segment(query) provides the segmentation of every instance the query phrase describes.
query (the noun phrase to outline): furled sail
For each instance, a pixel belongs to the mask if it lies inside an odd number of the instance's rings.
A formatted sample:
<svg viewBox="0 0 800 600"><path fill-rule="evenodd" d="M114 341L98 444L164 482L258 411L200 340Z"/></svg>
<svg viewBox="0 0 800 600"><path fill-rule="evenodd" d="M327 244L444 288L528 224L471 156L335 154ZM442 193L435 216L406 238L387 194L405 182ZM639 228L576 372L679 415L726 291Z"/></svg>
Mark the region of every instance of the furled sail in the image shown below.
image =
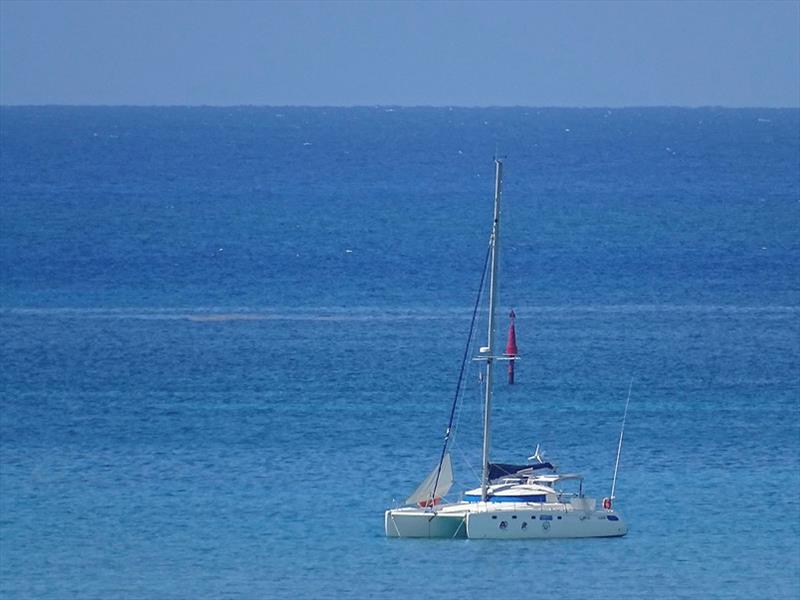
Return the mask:
<svg viewBox="0 0 800 600"><path fill-rule="evenodd" d="M415 504L421 507L429 507L438 504L451 487L453 482L452 464L451 463L450 454L446 453L441 464L441 469L437 466L420 485L406 501L407 506ZM434 485L436 488L434 492Z"/></svg>

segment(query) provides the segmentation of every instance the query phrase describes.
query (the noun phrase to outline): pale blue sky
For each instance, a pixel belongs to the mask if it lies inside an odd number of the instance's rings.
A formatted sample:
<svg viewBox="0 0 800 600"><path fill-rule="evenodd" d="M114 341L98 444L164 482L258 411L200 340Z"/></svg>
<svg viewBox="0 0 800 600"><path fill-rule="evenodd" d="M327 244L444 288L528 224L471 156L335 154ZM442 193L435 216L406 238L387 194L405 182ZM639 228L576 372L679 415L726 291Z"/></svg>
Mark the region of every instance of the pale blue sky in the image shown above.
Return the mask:
<svg viewBox="0 0 800 600"><path fill-rule="evenodd" d="M800 1L773 2L263 2L23 2L0 0L0 104L114 104L425 105L642 106L647 105L800 106Z"/></svg>

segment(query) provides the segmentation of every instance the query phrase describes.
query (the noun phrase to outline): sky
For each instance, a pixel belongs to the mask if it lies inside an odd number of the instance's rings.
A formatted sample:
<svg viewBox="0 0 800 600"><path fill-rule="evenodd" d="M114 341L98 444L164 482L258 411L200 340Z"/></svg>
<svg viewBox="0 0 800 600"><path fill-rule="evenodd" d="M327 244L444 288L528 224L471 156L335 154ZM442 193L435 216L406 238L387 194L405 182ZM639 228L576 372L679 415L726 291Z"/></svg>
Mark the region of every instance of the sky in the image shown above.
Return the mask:
<svg viewBox="0 0 800 600"><path fill-rule="evenodd" d="M508 106L663 106L800 107L800 0L683 2L459 2L350 2L328 1L266 2L38 1L0 0L0 104L137 105L280 105L343 106L361 105Z"/></svg>

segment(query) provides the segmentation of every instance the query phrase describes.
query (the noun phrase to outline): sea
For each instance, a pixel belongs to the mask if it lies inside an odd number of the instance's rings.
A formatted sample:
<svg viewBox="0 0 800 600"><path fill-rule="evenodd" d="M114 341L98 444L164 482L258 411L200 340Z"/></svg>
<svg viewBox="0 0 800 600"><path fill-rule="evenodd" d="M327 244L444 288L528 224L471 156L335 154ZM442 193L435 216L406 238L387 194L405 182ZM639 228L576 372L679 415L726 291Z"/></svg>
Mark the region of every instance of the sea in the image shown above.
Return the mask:
<svg viewBox="0 0 800 600"><path fill-rule="evenodd" d="M0 595L4 600L422 598L797 599L800 595L800 110L703 108L109 107L0 107ZM560 471L585 474L584 490L599 499L609 496L626 399L631 393L614 496L630 532L623 538L523 541L386 539L383 510L401 504L438 461L462 362L490 233L496 156L504 160L497 336L504 347L513 308L519 353L513 386L499 367L492 416L492 459L524 463L538 444ZM469 349L451 446L455 476L451 499L478 484L481 458L481 381ZM486 343L486 308L482 301L472 348Z"/></svg>

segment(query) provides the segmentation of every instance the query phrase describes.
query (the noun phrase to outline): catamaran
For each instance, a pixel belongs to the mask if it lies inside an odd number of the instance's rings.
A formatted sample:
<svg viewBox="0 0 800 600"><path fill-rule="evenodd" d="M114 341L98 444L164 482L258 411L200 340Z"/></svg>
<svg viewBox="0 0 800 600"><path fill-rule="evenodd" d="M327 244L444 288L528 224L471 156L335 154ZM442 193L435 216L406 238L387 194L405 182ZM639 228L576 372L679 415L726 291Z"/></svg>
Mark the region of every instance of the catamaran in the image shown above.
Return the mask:
<svg viewBox="0 0 800 600"><path fill-rule="evenodd" d="M403 506L386 510L384 521L386 537L496 539L617 537L627 534L627 525L612 505L622 440L621 431L611 496L604 499L599 508L594 498L584 495L582 475L575 474L561 474L553 463L544 460L538 446L527 464L491 463L490 458L491 431L490 427L494 368L496 362L517 359L514 355L495 353L495 325L503 165L501 159L495 159L495 175L493 221L484 274L489 268L488 317L488 333L486 345L480 348L478 360L485 362L483 420L482 468L480 486L464 493L460 500L453 502L442 501L453 484L452 462L448 450L456 404L454 400L439 462L432 472L407 499ZM469 335L470 340L483 286L482 278ZM467 356L466 351L456 393L457 398ZM577 483L578 490L567 491Z"/></svg>

